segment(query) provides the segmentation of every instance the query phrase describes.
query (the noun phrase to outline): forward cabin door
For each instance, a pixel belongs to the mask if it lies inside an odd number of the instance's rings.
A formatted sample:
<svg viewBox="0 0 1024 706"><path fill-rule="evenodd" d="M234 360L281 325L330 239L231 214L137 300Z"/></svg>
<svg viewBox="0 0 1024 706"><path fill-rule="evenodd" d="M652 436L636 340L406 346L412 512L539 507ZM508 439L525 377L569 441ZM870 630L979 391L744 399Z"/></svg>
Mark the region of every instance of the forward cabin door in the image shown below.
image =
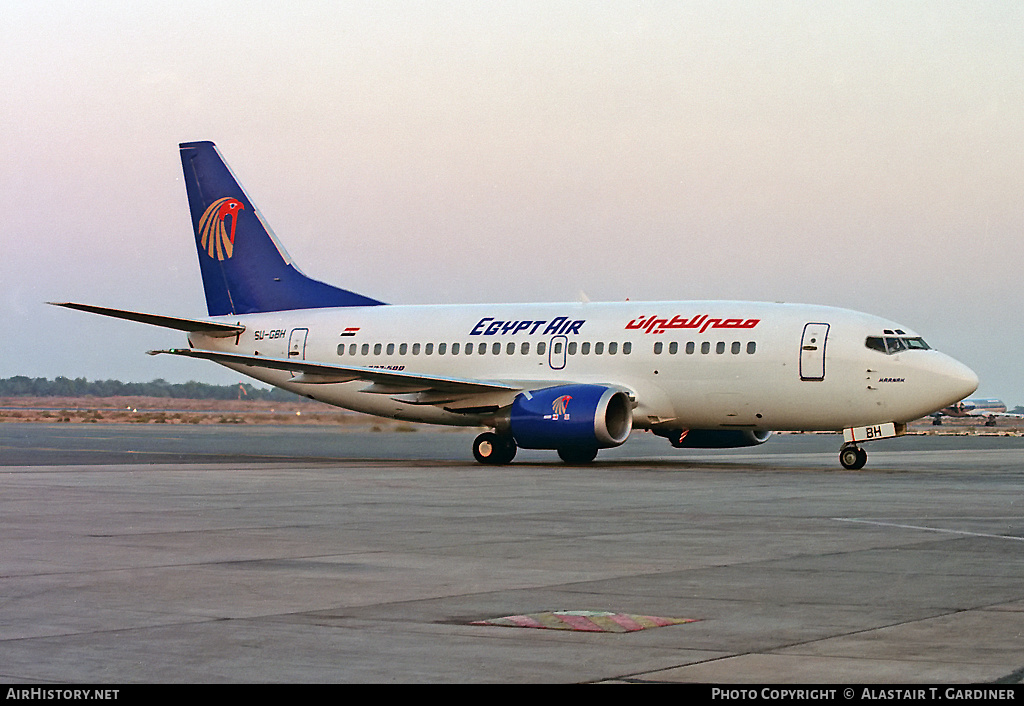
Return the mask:
<svg viewBox="0 0 1024 706"><path fill-rule="evenodd" d="M826 323L807 323L803 330L800 351L800 376L802 381L823 381L825 377L825 358L827 337L830 325Z"/></svg>

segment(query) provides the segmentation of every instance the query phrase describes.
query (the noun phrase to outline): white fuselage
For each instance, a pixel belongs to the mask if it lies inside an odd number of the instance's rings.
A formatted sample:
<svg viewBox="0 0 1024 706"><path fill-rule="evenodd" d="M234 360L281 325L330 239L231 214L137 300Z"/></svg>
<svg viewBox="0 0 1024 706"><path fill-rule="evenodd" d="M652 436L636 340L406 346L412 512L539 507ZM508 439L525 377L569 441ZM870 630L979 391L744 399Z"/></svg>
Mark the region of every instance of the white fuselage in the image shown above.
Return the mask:
<svg viewBox="0 0 1024 706"><path fill-rule="evenodd" d="M193 348L359 367L382 367L409 373L512 384L531 390L563 383L591 383L624 388L636 401L632 422L637 429L665 426L694 429L833 430L870 424L911 421L960 400L974 391L978 379L966 366L933 349L914 349L888 354L865 346L865 338L895 331L909 337L917 335L891 321L848 310L808 305L710 301L624 303L377 306L302 310L215 318L246 327L236 339L189 335ZM292 373L246 366L229 366L255 378L334 405L384 417L439 424L472 425L487 423L486 415L447 411L444 404L412 404L403 395L359 381L312 384L296 381ZM495 404L508 404L512 399L497 394Z"/></svg>

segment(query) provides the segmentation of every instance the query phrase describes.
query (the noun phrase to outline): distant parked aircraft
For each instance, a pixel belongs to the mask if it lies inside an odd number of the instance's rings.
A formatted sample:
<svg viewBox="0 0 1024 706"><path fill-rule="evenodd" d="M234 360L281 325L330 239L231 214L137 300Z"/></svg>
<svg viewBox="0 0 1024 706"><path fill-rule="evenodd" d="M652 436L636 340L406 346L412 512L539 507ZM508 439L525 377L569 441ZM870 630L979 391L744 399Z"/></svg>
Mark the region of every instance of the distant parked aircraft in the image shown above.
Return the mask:
<svg viewBox="0 0 1024 706"><path fill-rule="evenodd" d="M1005 403L998 399L990 398L973 398L962 400L952 405L939 410L932 415L933 425L941 425L943 417L961 418L972 417L986 417L985 426L996 426L996 420L1001 417L1008 418L1024 418L1024 415L1008 412Z"/></svg>

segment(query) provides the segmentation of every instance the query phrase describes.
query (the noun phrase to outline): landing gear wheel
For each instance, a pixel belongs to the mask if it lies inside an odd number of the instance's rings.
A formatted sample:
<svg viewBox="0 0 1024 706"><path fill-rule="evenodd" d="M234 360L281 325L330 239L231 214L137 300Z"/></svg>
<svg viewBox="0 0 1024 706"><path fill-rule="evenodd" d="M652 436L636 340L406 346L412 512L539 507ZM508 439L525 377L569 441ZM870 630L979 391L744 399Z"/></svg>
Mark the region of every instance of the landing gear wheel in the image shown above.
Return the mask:
<svg viewBox="0 0 1024 706"><path fill-rule="evenodd" d="M510 463L516 455L517 447L513 438L509 436L503 436L490 432L481 433L473 442L473 455L479 463L489 465L502 465Z"/></svg>
<svg viewBox="0 0 1024 706"><path fill-rule="evenodd" d="M557 449L558 456L567 464L579 465L591 463L597 457L598 449L595 447L568 447Z"/></svg>
<svg viewBox="0 0 1024 706"><path fill-rule="evenodd" d="M848 470L858 470L864 467L868 458L865 450L853 445L842 447L839 456L841 465Z"/></svg>

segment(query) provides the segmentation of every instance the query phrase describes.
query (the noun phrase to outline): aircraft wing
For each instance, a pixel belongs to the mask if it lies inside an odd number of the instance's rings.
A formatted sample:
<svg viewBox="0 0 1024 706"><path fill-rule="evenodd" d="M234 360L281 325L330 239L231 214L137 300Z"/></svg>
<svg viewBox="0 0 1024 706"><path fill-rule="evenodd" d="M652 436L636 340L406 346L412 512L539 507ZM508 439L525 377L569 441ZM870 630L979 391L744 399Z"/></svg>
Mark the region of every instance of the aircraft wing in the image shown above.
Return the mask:
<svg viewBox="0 0 1024 706"><path fill-rule="evenodd" d="M441 404L463 399L498 393L500 397L521 391L523 387L499 382L463 379L416 374L377 368L319 363L304 360L264 357L195 349L169 349L148 352L152 355L167 354L210 360L219 363L258 367L292 372L293 376L292 382L307 384L324 384L348 382L361 380L370 384L363 391L372 393L398 395L402 401L412 404Z"/></svg>
<svg viewBox="0 0 1024 706"><path fill-rule="evenodd" d="M197 332L213 337L229 337L237 335L245 330L244 326L236 324L231 324L151 314L70 302L48 302L56 306L154 325L187 332Z"/></svg>

